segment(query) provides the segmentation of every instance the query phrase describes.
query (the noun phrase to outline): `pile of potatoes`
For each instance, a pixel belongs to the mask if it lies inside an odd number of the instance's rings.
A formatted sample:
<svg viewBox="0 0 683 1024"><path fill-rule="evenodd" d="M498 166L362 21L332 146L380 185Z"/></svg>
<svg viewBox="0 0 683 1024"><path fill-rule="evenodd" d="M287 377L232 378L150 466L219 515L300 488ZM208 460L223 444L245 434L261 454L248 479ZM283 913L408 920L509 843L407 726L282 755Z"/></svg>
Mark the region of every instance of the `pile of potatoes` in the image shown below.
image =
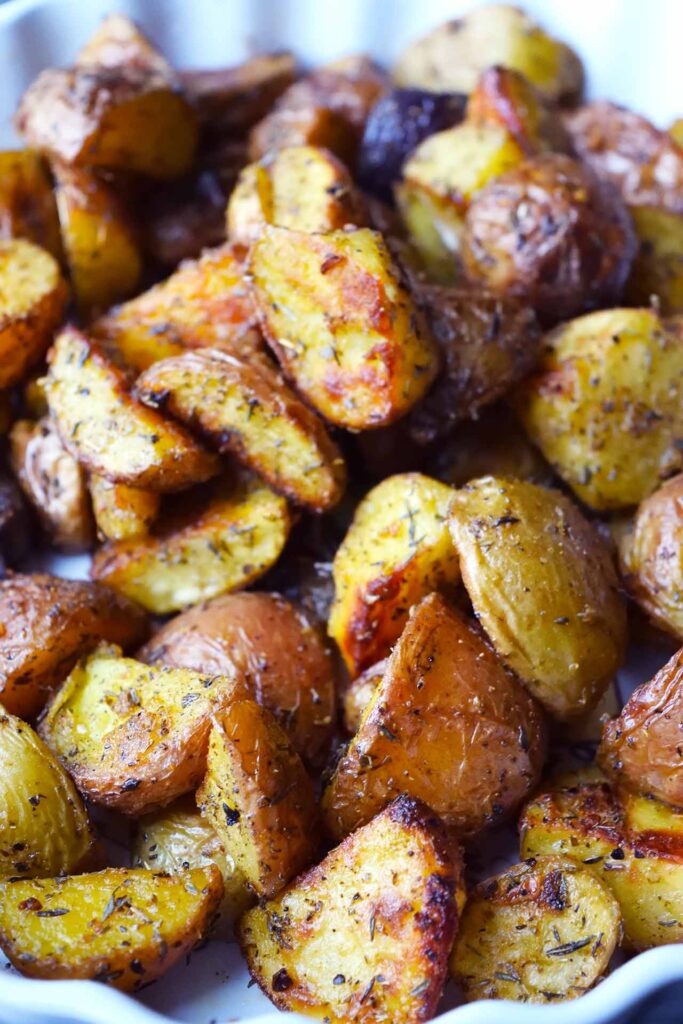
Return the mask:
<svg viewBox="0 0 683 1024"><path fill-rule="evenodd" d="M450 976L467 1000L497 997L544 1004L578 997L608 972L614 950L639 951L683 939L683 654L670 641L683 642L683 136L606 102L583 104L580 59L516 8L497 4L442 26L409 47L389 73L357 54L305 72L290 53L257 56L232 69L178 73L125 16L108 17L68 69L43 71L22 98L15 123L28 148L0 155L0 950L27 977L93 979L129 992L156 980L204 938L239 942L253 978L277 1007L332 1022L429 1021ZM664 667L619 709L613 684L633 636L657 644ZM519 819L519 863L484 881L473 872L486 831ZM113 866L96 824L108 818L130 822L129 867ZM90 580L68 580L45 572L47 553L90 552ZM596 758L577 772L565 767L572 741Z"/></svg>

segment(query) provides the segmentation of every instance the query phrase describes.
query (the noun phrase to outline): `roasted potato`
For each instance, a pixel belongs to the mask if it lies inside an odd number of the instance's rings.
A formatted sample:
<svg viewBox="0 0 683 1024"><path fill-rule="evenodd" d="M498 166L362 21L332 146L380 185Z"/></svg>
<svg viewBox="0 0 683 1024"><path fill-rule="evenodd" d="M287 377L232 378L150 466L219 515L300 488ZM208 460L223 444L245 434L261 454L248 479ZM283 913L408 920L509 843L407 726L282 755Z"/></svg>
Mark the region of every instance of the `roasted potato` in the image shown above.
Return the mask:
<svg viewBox="0 0 683 1024"><path fill-rule="evenodd" d="M549 98L562 102L573 103L579 99L583 90L583 69L580 59L568 46L548 35L520 8L505 4L488 4L470 12L464 17L444 23L407 48L394 66L393 76L398 85L415 86L435 91L446 90L472 93L482 70L495 65L501 65L518 71Z"/></svg>
<svg viewBox="0 0 683 1024"><path fill-rule="evenodd" d="M78 53L75 62L76 66L105 68L113 70L131 68L141 71L153 71L171 84L175 84L176 76L168 62L143 33L138 25L123 14L112 14L103 18L97 29Z"/></svg>
<svg viewBox="0 0 683 1024"><path fill-rule="evenodd" d="M457 925L456 887L459 875L458 856L439 821L423 804L403 796L333 851L322 862L291 883L279 896L248 912L239 923L240 941L254 980L280 1009L316 1016L337 1024L352 1021L363 1022L398 1021L409 1024L430 1020L436 1011L446 974L447 958Z"/></svg>
<svg viewBox="0 0 683 1024"><path fill-rule="evenodd" d="M625 296L630 305L643 306L656 302L659 310L664 314L683 313L683 215L654 207L632 205L629 209L635 227L639 246L626 287Z"/></svg>
<svg viewBox="0 0 683 1024"><path fill-rule="evenodd" d="M48 170L40 155L31 149L0 151L0 239L24 238L38 245L60 260L62 255L62 247L56 203Z"/></svg>
<svg viewBox="0 0 683 1024"><path fill-rule="evenodd" d="M532 441L582 501L595 510L618 510L638 503L658 487L662 480L683 468L680 440L683 435L681 394L683 390L683 323L675 319L663 323L654 310L615 309L596 312L560 326L545 337L539 368L513 394L514 406Z"/></svg>
<svg viewBox="0 0 683 1024"><path fill-rule="evenodd" d="M490 124L499 125L511 133L525 153L529 155L546 150L566 151L569 147L569 139L555 108L547 99L526 77L515 70L497 65L484 69L468 99L466 116L468 121L478 124Z"/></svg>
<svg viewBox="0 0 683 1024"><path fill-rule="evenodd" d="M679 146L683 146L683 118L676 118L667 131L670 135Z"/></svg>
<svg viewBox="0 0 683 1024"><path fill-rule="evenodd" d="M48 877L76 872L97 866L101 853L85 808L70 778L51 752L28 724L0 710L0 877Z"/></svg>
<svg viewBox="0 0 683 1024"><path fill-rule="evenodd" d="M580 716L597 703L624 659L626 640L626 612L610 554L597 532L565 495L521 480L506 480L490 476L477 479L455 493L450 512L450 527L464 582L476 614L498 654L552 715L562 720Z"/></svg>
<svg viewBox="0 0 683 1024"><path fill-rule="evenodd" d="M212 865L177 876L141 869L111 868L92 874L41 880L8 880L0 883L0 947L16 969L30 978L94 979L127 992L156 980L185 955L204 937L221 901L223 887L219 869Z"/></svg>
<svg viewBox="0 0 683 1024"><path fill-rule="evenodd" d="M6 567L17 565L26 553L30 545L32 521L20 490L14 477L0 472L0 580L3 576ZM2 673L0 668L0 705L2 702Z"/></svg>
<svg viewBox="0 0 683 1024"><path fill-rule="evenodd" d="M196 788L204 775L212 716L221 713L232 701L248 695L241 680L201 674L191 670L146 665L131 658L123 658L119 647L103 644L92 653L79 661L56 693L40 723L40 733L68 771L79 790L93 802L136 816L172 802L175 798Z"/></svg>
<svg viewBox="0 0 683 1024"><path fill-rule="evenodd" d="M89 488L98 535L105 540L125 540L148 535L160 509L160 496L158 492L131 487L125 484L115 483L102 476L92 475L89 481Z"/></svg>
<svg viewBox="0 0 683 1024"><path fill-rule="evenodd" d="M186 348L206 347L221 348L245 356L261 347L255 308L244 279L242 268L233 249L228 245L205 253L199 260L183 263L170 277L141 295L114 309L94 323L92 330L108 354L133 370L141 372L156 361L181 353Z"/></svg>
<svg viewBox="0 0 683 1024"><path fill-rule="evenodd" d="M47 390L49 408L65 447L83 465L93 472L116 482L163 492L180 490L215 475L218 469L218 459L198 445L185 430L144 405L130 394L124 373L108 360L97 344L73 327L66 327L58 336L50 354Z"/></svg>
<svg viewBox="0 0 683 1024"><path fill-rule="evenodd" d="M174 612L220 594L244 588L264 574L277 560L286 543L291 521L286 500L256 479L241 479L232 487L222 480L205 496L158 520L150 535L107 544L96 553L91 570L92 577L137 601L149 611L159 615Z"/></svg>
<svg viewBox="0 0 683 1024"><path fill-rule="evenodd" d="M50 693L68 674L80 655L85 654L103 640L129 648L141 643L147 633L145 616L139 607L100 584L62 579L44 574L16 574L0 582L0 702L7 711L24 718L31 718L42 709Z"/></svg>
<svg viewBox="0 0 683 1024"><path fill-rule="evenodd" d="M302 394L326 419L347 429L360 430L385 425L401 417L426 392L439 367L433 343L404 288L381 235L367 228L331 232L323 236L270 227L252 249L251 269L264 331L284 370Z"/></svg>
<svg viewBox="0 0 683 1024"><path fill-rule="evenodd" d="M341 114L319 104L290 107L276 104L272 111L254 126L249 135L249 156L252 161L258 161L269 154L284 148L304 146L312 146L327 149L349 165L354 161L357 145L356 132ZM286 92L280 102L287 96Z"/></svg>
<svg viewBox="0 0 683 1024"><path fill-rule="evenodd" d="M269 361L255 357L248 361L215 349L201 349L154 363L137 379L136 392L144 403L178 419L196 432L221 453L233 455L239 462L256 472L275 489L299 504L320 512L333 507L341 498L346 480L346 466L340 450L329 436L322 422L294 393Z"/></svg>
<svg viewBox="0 0 683 1024"><path fill-rule="evenodd" d="M454 588L460 579L458 559L448 530L448 510L455 493L447 486L418 472L387 477L369 492L357 507L352 523L333 560L332 572L335 588L335 596L329 619L328 633L336 642L350 672L354 675L386 656L404 628L412 607L433 590Z"/></svg>
<svg viewBox="0 0 683 1024"><path fill-rule="evenodd" d="M384 675L364 713L357 734L342 757L323 796L323 809L328 830L334 838L341 838L366 822L402 791L426 802L459 834L471 834L512 812L536 781L543 758L543 722L538 707L461 614L448 606L440 595L431 594L416 607L388 661Z"/></svg>
<svg viewBox="0 0 683 1024"><path fill-rule="evenodd" d="M487 184L470 200L461 237L462 257L467 277L474 283L506 296L515 295L530 303L545 323L554 323L594 308L619 302L638 247L632 221L614 185L595 178L592 173L567 156L556 153L545 153L531 157Z"/></svg>
<svg viewBox="0 0 683 1024"><path fill-rule="evenodd" d="M190 609L164 625L140 651L137 657L151 664L181 667L242 680L247 686L250 696L271 711L288 736L295 750L310 765L318 765L328 752L335 722L335 683L333 663L319 631L306 614L277 594L242 593L224 595Z"/></svg>
<svg viewBox="0 0 683 1024"><path fill-rule="evenodd" d="M202 814L212 825L253 891L261 898L272 898L293 878L313 862L319 840L317 806L312 782L284 732L269 711L251 700L235 701L220 715L215 715L210 735L206 774L196 794L197 804Z"/></svg>
<svg viewBox="0 0 683 1024"><path fill-rule="evenodd" d="M48 69L43 71L24 94L15 117L16 128L30 146L46 154L50 159L71 165L133 172L161 180L179 177L191 167L196 151L198 132L194 111L179 91L154 69L130 65L113 67L94 66L90 64L69 69Z"/></svg>
<svg viewBox="0 0 683 1024"><path fill-rule="evenodd" d="M590 870L563 856L547 856L517 864L478 885L465 907L450 963L451 970L468 1001L483 999L508 999L521 1002L545 1004L578 997L592 987L604 974L621 936L621 917L618 903L610 891Z"/></svg>
<svg viewBox="0 0 683 1024"><path fill-rule="evenodd" d="M56 260L46 251L23 239L0 240L0 388L8 387L21 382L27 372L46 353L53 332L61 321L67 297L67 289Z"/></svg>
<svg viewBox="0 0 683 1024"><path fill-rule="evenodd" d="M344 725L348 733L353 736L357 733L364 713L385 673L388 659L383 659L365 670L350 683L344 694L343 703L343 711Z"/></svg>

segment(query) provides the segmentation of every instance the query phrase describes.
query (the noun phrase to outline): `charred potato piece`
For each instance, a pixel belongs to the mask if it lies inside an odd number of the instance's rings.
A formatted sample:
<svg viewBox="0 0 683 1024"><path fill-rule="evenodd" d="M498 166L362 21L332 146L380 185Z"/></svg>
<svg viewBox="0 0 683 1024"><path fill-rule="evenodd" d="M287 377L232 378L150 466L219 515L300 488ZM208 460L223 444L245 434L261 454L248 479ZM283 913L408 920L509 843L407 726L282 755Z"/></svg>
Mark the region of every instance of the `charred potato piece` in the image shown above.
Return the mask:
<svg viewBox="0 0 683 1024"><path fill-rule="evenodd" d="M197 804L205 818L211 823L249 885L260 898L272 898L293 878L313 862L318 842L318 811L312 782L287 737L268 710L249 700L235 702L220 716L215 717L210 735L206 774L196 794Z"/></svg>
<svg viewBox="0 0 683 1024"><path fill-rule="evenodd" d="M525 76L510 68L495 66L484 69L468 99L466 120L479 124L497 124L509 131L527 155L546 150L566 151L569 147L569 139L555 108L539 90L535 88Z"/></svg>
<svg viewBox="0 0 683 1024"><path fill-rule="evenodd" d="M18 971L31 978L93 979L128 992L157 979L193 948L207 932L221 900L223 887L220 872L214 865L178 876L141 869L111 868L92 874L41 880L10 880L0 883L0 947Z"/></svg>
<svg viewBox="0 0 683 1024"><path fill-rule="evenodd" d="M244 680L252 698L270 710L289 737L295 750L311 766L319 765L328 752L335 720L335 681L333 664L319 631L304 612L277 594L242 593L224 595L190 609L164 625L139 653L140 659L151 664L183 667Z"/></svg>
<svg viewBox="0 0 683 1024"><path fill-rule="evenodd" d="M292 109L277 106L252 129L249 139L249 156L252 161L257 161L270 154L289 147L312 146L323 148L333 153L346 163L352 163L356 148L356 134L350 124L339 114L325 106L315 104Z"/></svg>
<svg viewBox="0 0 683 1024"><path fill-rule="evenodd" d="M291 522L286 500L256 479L248 479L228 487L222 480L209 497L158 520L149 536L108 543L96 553L91 570L92 577L108 584L114 589L137 601L151 613L164 614L177 611L220 594L244 588L264 574L277 560L285 545Z"/></svg>
<svg viewBox="0 0 683 1024"><path fill-rule="evenodd" d="M4 574L5 567L16 565L26 553L29 546L31 530L31 523L21 491L13 477L0 472L0 580ZM2 702L2 672L0 668L0 705Z"/></svg>
<svg viewBox="0 0 683 1024"><path fill-rule="evenodd" d="M54 331L60 323L67 298L67 290L56 261L48 252L23 239L0 240L0 388L20 383L27 372L46 352Z"/></svg>
<svg viewBox="0 0 683 1024"><path fill-rule="evenodd" d="M29 725L13 716L0 711L0 877L46 877L74 873L96 865L100 852L84 806L70 778L51 752Z"/></svg>
<svg viewBox="0 0 683 1024"><path fill-rule="evenodd" d="M387 478L370 491L357 507L352 523L334 558L332 570L336 596L330 614L328 632L338 645L348 669L354 676L386 655L402 632L412 607L434 589L453 589L460 579L458 559L448 530L448 512L454 493L451 488L422 474L408 473Z"/></svg>
<svg viewBox="0 0 683 1024"><path fill-rule="evenodd" d="M80 310L85 315L125 298L136 290L142 272L142 260L132 226L115 191L91 173L81 168L55 164L56 195L62 238L74 294Z"/></svg>
<svg viewBox="0 0 683 1024"><path fill-rule="evenodd" d="M345 463L340 450L329 436L322 421L297 397L270 362L263 358L246 361L213 348L191 352L155 363L137 379L136 392L144 403L178 419L223 454L230 454L296 503L321 512L333 507L341 498L346 480Z"/></svg>
<svg viewBox="0 0 683 1024"><path fill-rule="evenodd" d="M105 68L114 70L132 68L138 71L153 71L171 84L175 84L176 77L172 68L163 56L143 33L138 25L126 16L121 14L112 14L102 19L97 29L78 53L75 62L76 66Z"/></svg>
<svg viewBox="0 0 683 1024"><path fill-rule="evenodd" d="M185 262L169 278L128 302L114 309L94 323L92 330L110 356L137 372L143 371L155 361L181 353L186 348L209 347L226 349L245 356L261 348L255 307L244 279L242 267L230 245L207 252L198 260Z"/></svg>
<svg viewBox="0 0 683 1024"><path fill-rule="evenodd" d="M423 804L403 796L335 849L318 865L295 880L279 896L248 912L239 923L240 941L253 978L279 1009L310 1014L333 1022L398 1020L410 1024L430 1020L435 1013L445 979L448 953L457 927L456 888L459 870L453 859L458 857L439 820Z"/></svg>
<svg viewBox="0 0 683 1024"><path fill-rule="evenodd" d="M135 816L168 804L177 797L196 788L205 772L212 715L219 714L233 701L247 695L241 680L201 674L191 670L152 666L122 656L120 648L104 644L77 663L52 700L40 724L40 733L70 774L79 790L93 802Z"/></svg>
<svg viewBox="0 0 683 1024"><path fill-rule="evenodd" d="M139 607L100 584L62 579L44 574L25 575L16 574L0 583L0 702L6 710L23 718L31 718L42 709L50 693L68 674L78 658L103 640L129 648L138 644L147 636L146 619Z"/></svg>
<svg viewBox="0 0 683 1024"><path fill-rule="evenodd" d="M543 758L543 722L538 707L461 614L448 606L440 595L432 594L418 605L391 654L382 679L364 713L357 734L342 757L323 796L323 811L331 837L341 838L369 820L402 791L426 802L447 824L461 834L471 834L512 812L536 781Z"/></svg>
<svg viewBox="0 0 683 1024"><path fill-rule="evenodd" d="M59 260L63 254L56 203L48 170L40 155L31 149L20 150L0 152L0 235L1 239L23 238L35 243Z"/></svg>
<svg viewBox="0 0 683 1024"><path fill-rule="evenodd" d="M252 249L251 270L265 334L286 374L302 394L330 423L357 431L385 425L401 417L425 393L437 372L438 364L435 348L403 285L381 235L367 228L331 232L323 236L270 227Z"/></svg>
<svg viewBox="0 0 683 1024"><path fill-rule="evenodd" d="M596 704L624 659L626 640L626 611L608 548L578 509L562 493L522 481L483 476L456 492L451 506L450 525L454 546L458 553L463 580L477 616L498 654L550 713L561 720L577 717Z"/></svg>
<svg viewBox="0 0 683 1024"><path fill-rule="evenodd" d="M195 156L198 133L194 112L183 96L156 70L131 66L113 68L89 65L66 69L48 69L43 71L24 94L15 118L16 127L30 146L48 155L50 159L77 166L134 172L156 179L173 179L190 169Z"/></svg>
<svg viewBox="0 0 683 1024"><path fill-rule="evenodd" d="M473 92L481 71L496 64L516 70L551 99L569 103L578 101L583 90L583 69L580 59L568 46L550 36L520 8L505 4L490 4L472 11L462 18L444 23L419 40L411 44L398 60L393 70L393 76L397 84L433 90L449 90L467 93Z"/></svg>
<svg viewBox="0 0 683 1024"><path fill-rule="evenodd" d="M344 695L343 704L343 713L344 725L348 733L353 736L357 733L364 713L385 673L388 659L383 659L368 668L350 683Z"/></svg>
<svg viewBox="0 0 683 1024"><path fill-rule="evenodd" d="M639 247L626 288L626 298L631 305L646 306L656 301L659 310L665 315L683 313L683 215L654 207L642 206L631 206L629 210L635 226Z"/></svg>
<svg viewBox="0 0 683 1024"><path fill-rule="evenodd" d="M506 296L515 295L531 303L545 323L554 323L594 308L619 302L637 250L636 235L628 213L613 184L599 180L573 159L561 154L546 153L532 157L487 184L470 202L461 239L462 257L467 277L474 283Z"/></svg>
<svg viewBox="0 0 683 1024"><path fill-rule="evenodd" d="M452 972L468 1001L483 999L508 999L521 1002L546 1004L579 997L602 978L621 936L621 917L618 903L608 888L589 870L567 857L549 855L515 865L478 885L465 906L450 964Z"/></svg>
<svg viewBox="0 0 683 1024"><path fill-rule="evenodd" d="M185 430L144 405L130 394L124 373L108 360L97 344L71 326L59 334L51 351L47 387L49 409L63 442L68 451L92 472L105 476L112 481L163 492L181 490L216 474L219 460L202 448Z"/></svg>
<svg viewBox="0 0 683 1024"><path fill-rule="evenodd" d="M654 310L615 309L597 312L558 327L545 337L539 368L513 393L514 406L532 441L581 500L595 510L616 510L638 504L658 487L662 479L677 472L683 465L680 442L682 436L681 395L683 388L683 323L673 320L663 323Z"/></svg>
<svg viewBox="0 0 683 1024"><path fill-rule="evenodd" d="M10 437L12 467L28 500L35 508L45 531L56 547L68 551L88 550L94 539L93 518L86 478L83 469L76 460L64 447L53 423L48 417L35 423L27 420L17 421L13 426Z"/></svg>
<svg viewBox="0 0 683 1024"><path fill-rule="evenodd" d="M159 512L160 504L160 496L157 492L135 488L119 483L114 483L102 476L93 475L90 479L89 486L94 516L99 536L107 540L126 540L132 538L147 536Z"/></svg>

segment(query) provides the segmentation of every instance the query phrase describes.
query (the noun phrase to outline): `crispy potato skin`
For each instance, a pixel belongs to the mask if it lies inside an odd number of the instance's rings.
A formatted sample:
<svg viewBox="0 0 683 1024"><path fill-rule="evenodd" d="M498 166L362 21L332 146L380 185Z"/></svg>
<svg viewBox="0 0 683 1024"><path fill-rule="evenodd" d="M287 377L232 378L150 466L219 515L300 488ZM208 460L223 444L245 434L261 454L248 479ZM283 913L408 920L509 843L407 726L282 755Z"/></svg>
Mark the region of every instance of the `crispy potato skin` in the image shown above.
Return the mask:
<svg viewBox="0 0 683 1024"><path fill-rule="evenodd" d="M47 167L39 154L31 149L0 152L0 239L24 238L42 247L60 261L62 254L62 246L56 204Z"/></svg>
<svg viewBox="0 0 683 1024"><path fill-rule="evenodd" d="M215 349L201 349L155 363L137 379L136 392L145 404L168 413L204 437L208 444L224 454L231 454L245 466L254 470L276 490L298 503L319 512L328 510L341 500L346 480L346 466L341 452L328 434L323 423L294 393L268 360L254 357L248 361Z"/></svg>
<svg viewBox="0 0 683 1024"><path fill-rule="evenodd" d="M619 716L605 725L598 758L605 771L618 783L635 792L650 795L674 806L683 807L683 766L680 755L680 738L683 725L683 651L678 651L653 678L636 689L627 702Z"/></svg>
<svg viewBox="0 0 683 1024"><path fill-rule="evenodd" d="M558 1000L577 998L600 980L621 937L621 916L617 900L589 869L584 868L568 857L550 855L512 866L500 874L478 885L466 905L451 959L451 970L469 1002L478 999L510 999L521 1002L547 1004Z"/></svg>
<svg viewBox="0 0 683 1024"><path fill-rule="evenodd" d="M10 437L11 464L27 498L36 509L45 530L56 547L69 551L88 550L94 539L93 519L86 479L82 467L64 447L52 421L47 416L36 423L26 420L19 420L13 425Z"/></svg>
<svg viewBox="0 0 683 1024"><path fill-rule="evenodd" d="M28 724L11 715L0 711L0 877L47 877L73 873L96 866L101 853L85 808L71 780L52 753Z"/></svg>
<svg viewBox="0 0 683 1024"><path fill-rule="evenodd" d="M659 311L665 315L683 313L683 214L651 206L640 205L628 207L638 236L639 247L626 288L625 297L630 305L641 306L651 304L652 296L657 296Z"/></svg>
<svg viewBox="0 0 683 1024"><path fill-rule="evenodd" d="M73 327L68 327L58 335L50 354L47 392L49 408L63 442L69 452L91 471L117 482L164 492L181 490L215 475L219 466L216 457L201 448L186 431L135 399L129 392L125 374L109 361L97 345Z"/></svg>
<svg viewBox="0 0 683 1024"><path fill-rule="evenodd" d="M31 718L42 709L50 693L68 674L78 658L103 640L128 648L139 644L147 634L146 618L138 606L101 584L66 580L44 574L16 574L0 582L0 702L7 711L24 718Z"/></svg>
<svg viewBox="0 0 683 1024"><path fill-rule="evenodd" d="M638 503L659 487L661 480L680 470L683 464L678 442L683 433L680 396L683 385L683 323L674 318L663 323L653 310L616 309L594 313L562 325L545 336L539 369L515 390L512 402L532 441L581 500L595 510L618 510Z"/></svg>
<svg viewBox="0 0 683 1024"><path fill-rule="evenodd" d="M594 177L592 173L570 158L561 154L548 153L534 156L489 183L473 198L466 215L461 243L463 261L468 279L499 294L518 296L530 302L545 323L554 323L595 307L613 305L619 301L637 251L637 241L632 222L615 186Z"/></svg>
<svg viewBox="0 0 683 1024"><path fill-rule="evenodd" d="M17 969L30 978L93 979L125 991L132 991L162 976L172 965L185 956L207 932L222 897L223 886L219 869L212 865L177 876L141 869L109 868L97 873L55 879L4 881L0 886L0 947Z"/></svg>
<svg viewBox="0 0 683 1024"><path fill-rule="evenodd" d="M160 496L158 492L143 490L119 483L114 483L101 476L91 475L89 482L89 487L98 534L101 538L111 540L125 540L136 537L147 536L158 514L160 506Z"/></svg>
<svg viewBox="0 0 683 1024"><path fill-rule="evenodd" d="M23 239L12 239L0 241L0 381L0 389L20 383L32 366L43 356L49 345L52 334L61 320L67 299L67 288L55 259L46 251Z"/></svg>
<svg viewBox="0 0 683 1024"><path fill-rule="evenodd" d="M460 580L458 558L448 531L448 511L454 492L444 484L418 473L389 476L369 492L357 507L352 523L334 558L332 568L335 593L327 630L337 644L349 671L355 675L387 655L406 623L412 606L433 590L454 588Z"/></svg>
<svg viewBox="0 0 683 1024"><path fill-rule="evenodd" d="M277 594L243 593L220 596L190 609L164 625L140 651L138 658L151 664L181 667L242 680L252 698L270 710L289 737L295 750L311 766L319 765L328 753L335 721L335 678L332 660L318 629L304 612Z"/></svg>
<svg viewBox="0 0 683 1024"><path fill-rule="evenodd" d="M340 761L323 797L323 813L330 834L338 840L369 820L402 790L426 802L459 834L472 834L510 813L536 782L543 758L543 721L538 707L459 612L447 606L442 597L433 593L416 607L389 659L384 676L363 716L359 730Z"/></svg>
<svg viewBox="0 0 683 1024"><path fill-rule="evenodd" d="M349 735L354 736L358 730L364 713L385 673L388 659L383 659L365 670L350 683L344 694L343 703L343 715L344 725Z"/></svg>
<svg viewBox="0 0 683 1024"><path fill-rule="evenodd" d="M441 822L422 804L403 796L329 854L324 861L292 882L278 897L246 913L239 925L240 942L253 977L278 1008L320 1017L339 1024L350 1021L377 1022L391 1020L414 1024L433 1018L445 979L447 958L457 925L456 889L459 875L459 854L446 835Z"/></svg>
<svg viewBox="0 0 683 1024"><path fill-rule="evenodd" d="M483 476L456 492L451 506L450 527L466 587L477 616L502 660L513 670L552 715L563 721L583 714L597 702L624 659L626 639L626 611L609 551L593 527L564 494L528 482Z"/></svg>
<svg viewBox="0 0 683 1024"><path fill-rule="evenodd" d="M291 378L304 397L329 421L347 429L358 430L386 425L401 417L425 393L438 371L438 358L434 345L404 286L381 235L369 229L331 232L322 236L269 227L252 250L251 267L264 332L286 375Z"/></svg>
<svg viewBox="0 0 683 1024"><path fill-rule="evenodd" d="M467 120L482 124L498 124L511 133L525 153L529 155L546 150L566 151L569 146L569 139L555 108L541 92L532 85L528 78L513 69L498 65L484 69L469 97L466 114Z"/></svg>
<svg viewBox="0 0 683 1024"><path fill-rule="evenodd" d="M206 71L194 70L181 73L181 81L186 94L197 114L200 124L205 132L242 137L257 121L266 116L279 97L295 80L297 67L294 55L284 51L256 55L236 66Z"/></svg>
<svg viewBox="0 0 683 1024"><path fill-rule="evenodd" d="M169 278L133 299L115 308L94 323L92 331L109 355L137 372L142 372L155 361L179 354L186 348L221 348L246 357L262 347L255 306L244 279L242 267L233 248L226 245L206 252L198 260L184 262Z"/></svg>

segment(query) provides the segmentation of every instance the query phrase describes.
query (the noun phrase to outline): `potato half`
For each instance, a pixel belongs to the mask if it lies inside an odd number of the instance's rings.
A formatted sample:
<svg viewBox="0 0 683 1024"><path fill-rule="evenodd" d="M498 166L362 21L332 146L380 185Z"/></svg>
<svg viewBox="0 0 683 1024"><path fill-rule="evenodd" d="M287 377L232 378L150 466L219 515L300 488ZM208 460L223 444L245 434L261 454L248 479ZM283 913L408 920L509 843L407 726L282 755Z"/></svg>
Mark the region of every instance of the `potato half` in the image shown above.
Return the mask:
<svg viewBox="0 0 683 1024"><path fill-rule="evenodd" d="M131 487L125 484L112 482L105 477L95 474L90 477L89 488L98 535L106 540L124 540L136 537L147 536L159 512L161 499L158 492Z"/></svg>

